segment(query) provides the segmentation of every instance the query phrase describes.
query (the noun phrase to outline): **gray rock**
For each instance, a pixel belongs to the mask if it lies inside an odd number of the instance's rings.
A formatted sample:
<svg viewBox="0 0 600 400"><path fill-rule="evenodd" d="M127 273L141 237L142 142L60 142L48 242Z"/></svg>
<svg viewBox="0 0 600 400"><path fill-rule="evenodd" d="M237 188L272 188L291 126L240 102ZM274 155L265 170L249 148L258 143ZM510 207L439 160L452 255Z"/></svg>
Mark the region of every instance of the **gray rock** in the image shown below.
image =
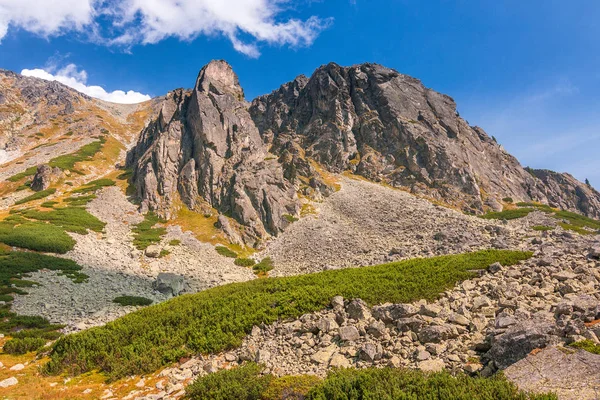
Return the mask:
<svg viewBox="0 0 600 400"><path fill-rule="evenodd" d="M181 89L168 94L163 103L158 116L141 134L137 144L128 154L127 165L134 169L133 178L141 204L141 211L152 210L165 217L169 217L172 203L177 194L188 207L192 209L201 206L200 197L223 214L229 215L246 229L241 230L244 242L255 246L259 241L280 233L289 223L286 215L298 215L299 205L293 185L284 178L281 164L275 159L268 157L267 149L249 114L237 76L225 61L214 61L202 68L190 97ZM227 224L222 224L234 241L236 237Z"/></svg>
<svg viewBox="0 0 600 400"><path fill-rule="evenodd" d="M162 293L166 293L175 296L179 295L184 289L184 277L173 273L159 273L159 274L153 284L154 289Z"/></svg>
<svg viewBox="0 0 600 400"><path fill-rule="evenodd" d="M361 337L357 328L353 326L345 326L339 328L338 333L341 341L355 341L357 340Z"/></svg>
<svg viewBox="0 0 600 400"><path fill-rule="evenodd" d="M596 259L600 259L600 244L595 244L591 249L589 255L590 258Z"/></svg>
<svg viewBox="0 0 600 400"><path fill-rule="evenodd" d="M371 343L367 343L361 347L359 353L359 359L369 362L373 362L381 358L381 346Z"/></svg>
<svg viewBox="0 0 600 400"><path fill-rule="evenodd" d="M446 325L435 325L431 326L428 326L422 329L421 330L418 335L419 339L422 343L439 343L446 340L455 338L459 335L454 328L450 326Z"/></svg>
<svg viewBox="0 0 600 400"><path fill-rule="evenodd" d="M365 320L371 317L370 311L367 305L363 300L359 299L354 299L347 305L346 310L349 318L359 321L361 320Z"/></svg>
<svg viewBox="0 0 600 400"><path fill-rule="evenodd" d="M557 341L559 338L552 335L557 331L552 321L537 321L529 320L510 327L504 334L494 337L490 350L486 353L485 357L489 360L493 361L497 368L504 369L525 357L534 349L543 348Z"/></svg>
<svg viewBox="0 0 600 400"><path fill-rule="evenodd" d="M44 164L37 167L37 171L33 178L30 186L32 190L37 191L41 191L47 189L51 185L52 181L56 180L62 175L62 171L58 168L53 168L48 165Z"/></svg>
<svg viewBox="0 0 600 400"><path fill-rule="evenodd" d="M387 334L387 330L384 322L380 321L373 321L369 326L367 330L367 333L372 336L376 338L381 338L383 337Z"/></svg>
<svg viewBox="0 0 600 400"><path fill-rule="evenodd" d="M437 359L429 359L431 360L427 360L419 362L417 366L418 369L425 372L439 372L444 370L445 366L445 364L443 360Z"/></svg>
<svg viewBox="0 0 600 400"><path fill-rule="evenodd" d="M156 258L160 257L161 253L162 250L160 246L156 245L151 245L146 248L145 253L146 256L152 258Z"/></svg>
<svg viewBox="0 0 600 400"><path fill-rule="evenodd" d="M576 351L571 349L565 348L548 347L542 351L532 354L508 367L504 372L505 376L522 390L535 393L550 392L556 393L560 399L569 400L596 400L600 391L600 356L581 350Z"/></svg>
<svg viewBox="0 0 600 400"><path fill-rule="evenodd" d="M13 377L11 377L0 381L0 388L6 388L18 384L18 382L17 378Z"/></svg>
<svg viewBox="0 0 600 400"><path fill-rule="evenodd" d="M418 308L411 304L391 304L386 305L378 306L373 307L372 312L373 318L381 320L386 323L390 323L399 319L411 317L417 314L419 310Z"/></svg>

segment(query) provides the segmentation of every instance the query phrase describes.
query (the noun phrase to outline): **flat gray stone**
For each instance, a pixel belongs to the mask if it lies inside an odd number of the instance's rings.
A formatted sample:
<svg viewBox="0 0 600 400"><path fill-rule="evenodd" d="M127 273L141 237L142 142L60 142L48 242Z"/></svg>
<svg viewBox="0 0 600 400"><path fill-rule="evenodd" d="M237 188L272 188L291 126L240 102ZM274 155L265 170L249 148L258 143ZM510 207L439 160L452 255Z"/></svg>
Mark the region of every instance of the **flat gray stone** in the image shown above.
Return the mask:
<svg viewBox="0 0 600 400"><path fill-rule="evenodd" d="M504 375L522 390L539 393L550 392L555 392L561 400L597 400L600 393L600 356L585 351L566 348L548 347L534 354L531 354L504 370Z"/></svg>

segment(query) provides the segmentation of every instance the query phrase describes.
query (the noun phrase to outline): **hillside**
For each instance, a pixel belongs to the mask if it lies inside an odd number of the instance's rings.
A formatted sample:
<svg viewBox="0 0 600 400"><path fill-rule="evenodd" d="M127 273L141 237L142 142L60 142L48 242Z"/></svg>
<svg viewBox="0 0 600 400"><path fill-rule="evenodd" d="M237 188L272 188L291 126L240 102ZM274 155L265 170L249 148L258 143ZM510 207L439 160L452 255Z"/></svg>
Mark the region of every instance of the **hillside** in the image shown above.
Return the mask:
<svg viewBox="0 0 600 400"><path fill-rule="evenodd" d="M232 388L227 398L242 398L251 387L256 399L287 398L281 393L298 391L296 398L337 398L332 393L371 382L365 390L388 395L381 379L392 379L403 389L408 379L439 393L471 393L482 398L522 399L531 398L590 399L600 390L597 368L600 338L600 193L566 173L524 168L481 128L470 126L458 113L454 99L424 87L420 81L374 63L345 67L330 63L248 103L235 71L224 61L213 61L202 68L192 89L178 89L142 104L120 105L91 98L63 85L0 70L0 329L4 348L0 358L0 395L9 398L103 398L154 399L183 398L218 398L217 391ZM550 365L559 358L566 366L562 378ZM509 380L493 375L503 370ZM577 386L575 395L566 382Z"/></svg>

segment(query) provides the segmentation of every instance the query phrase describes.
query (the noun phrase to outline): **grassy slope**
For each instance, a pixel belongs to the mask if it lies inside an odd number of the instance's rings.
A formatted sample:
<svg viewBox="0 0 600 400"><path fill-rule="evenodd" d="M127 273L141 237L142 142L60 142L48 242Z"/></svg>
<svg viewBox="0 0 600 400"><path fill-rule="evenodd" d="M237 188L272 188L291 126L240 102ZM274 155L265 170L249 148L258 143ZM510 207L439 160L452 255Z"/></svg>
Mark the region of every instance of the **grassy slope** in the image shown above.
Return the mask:
<svg viewBox="0 0 600 400"><path fill-rule="evenodd" d="M349 298L361 298L371 304L390 302L408 302L423 298L432 299L459 281L472 277L471 270L484 268L497 261L505 265L513 264L530 257L532 253L489 250L469 254L410 260L370 267L332 271L292 277L262 279L217 287L192 295L186 295L130 314L106 325L63 338L54 345L47 371L51 373L66 371L76 374L97 369L103 370L113 379L132 374L150 372L190 354L215 352L238 346L253 326L324 309L332 297L339 295Z"/></svg>

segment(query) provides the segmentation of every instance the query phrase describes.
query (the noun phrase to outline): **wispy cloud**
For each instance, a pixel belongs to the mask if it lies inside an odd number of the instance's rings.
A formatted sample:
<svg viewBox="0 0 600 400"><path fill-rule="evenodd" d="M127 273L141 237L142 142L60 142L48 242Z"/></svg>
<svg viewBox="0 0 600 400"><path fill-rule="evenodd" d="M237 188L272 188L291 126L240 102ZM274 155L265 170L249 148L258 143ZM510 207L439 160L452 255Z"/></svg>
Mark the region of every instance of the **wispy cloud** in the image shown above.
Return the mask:
<svg viewBox="0 0 600 400"><path fill-rule="evenodd" d="M600 184L600 160L597 156L597 150L600 146L600 116L597 112L597 108L600 104L593 104L585 100L587 96L582 89L573 84L569 79L562 77L542 86L538 86L515 93L508 98L475 102L461 106L461 111L468 116L471 122L481 126L490 134L496 136L506 149L520 160L522 164L537 168L543 168L570 173L581 180L588 178L594 183Z"/></svg>
<svg viewBox="0 0 600 400"><path fill-rule="evenodd" d="M38 68L34 69L22 69L21 74L27 76L35 77L51 81L57 81L64 84L92 97L111 102L126 104L131 104L143 102L152 99L149 95L136 92L131 90L127 91L119 90L108 92L100 86L91 85L87 85L87 72L84 70L78 70L75 64L68 64L66 67L57 70L56 67L47 67L43 69Z"/></svg>
<svg viewBox="0 0 600 400"><path fill-rule="evenodd" d="M260 53L259 44L286 45L294 47L311 45L319 34L331 23L332 19L323 19L313 16L305 20L291 18L283 21L281 16L293 2L289 0L60 0L50 1L28 0L0 0L0 41L11 28L19 28L46 37L72 32L86 33L89 40L99 43L127 48L137 44L153 44L170 37L182 40L191 40L202 35L210 36L222 35L228 38L236 50L251 57L258 57Z"/></svg>

